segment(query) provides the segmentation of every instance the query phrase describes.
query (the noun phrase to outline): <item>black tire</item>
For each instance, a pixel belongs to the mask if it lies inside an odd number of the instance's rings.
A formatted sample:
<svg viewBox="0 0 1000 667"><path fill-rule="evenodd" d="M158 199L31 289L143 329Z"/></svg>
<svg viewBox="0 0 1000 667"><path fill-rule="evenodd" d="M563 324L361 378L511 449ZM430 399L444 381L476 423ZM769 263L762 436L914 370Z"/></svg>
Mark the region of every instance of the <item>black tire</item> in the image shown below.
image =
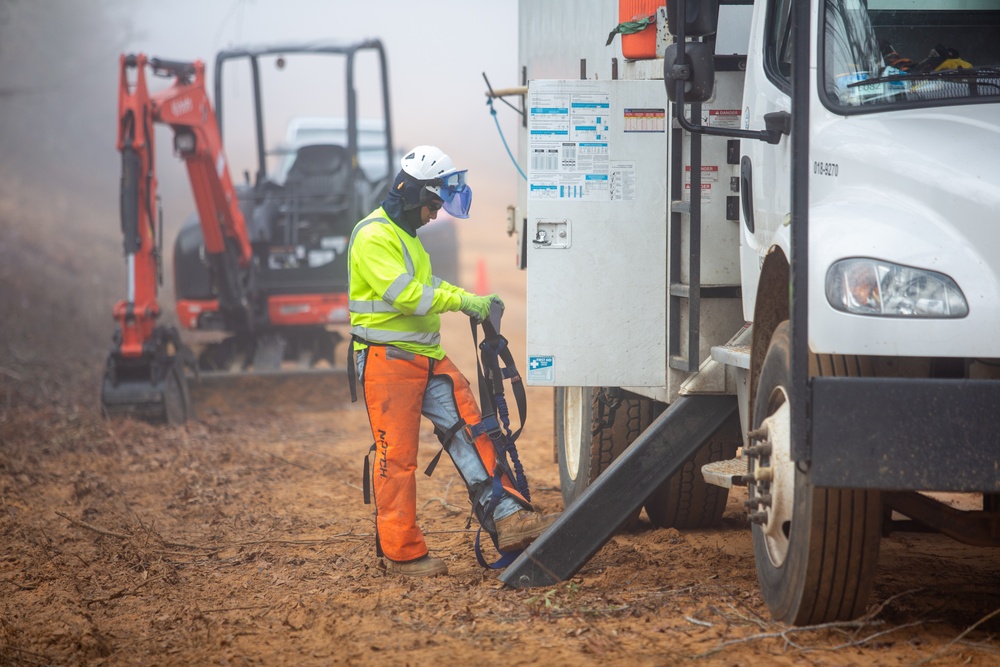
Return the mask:
<svg viewBox="0 0 1000 667"><path fill-rule="evenodd" d="M622 398L610 426L605 425L609 418L607 406L601 406L600 389L583 387L558 387L555 396L555 428L561 487L565 507L569 507L597 478L642 432L658 414L657 404L652 400L628 395ZM641 507L625 522L624 527L634 526L641 511Z"/></svg>
<svg viewBox="0 0 1000 667"><path fill-rule="evenodd" d="M739 416L734 413L692 457L686 461L680 470L666 480L645 502L645 510L652 524L659 528L696 529L715 526L720 523L728 500L728 489L707 483L701 472L702 467L707 463L734 458L742 438L740 429Z"/></svg>
<svg viewBox="0 0 1000 667"><path fill-rule="evenodd" d="M758 514L766 512L766 521L755 522L752 529L756 566L763 597L773 616L778 620L797 625L805 625L853 619L861 615L865 610L876 572L880 537L881 505L878 491L816 488L811 484L808 471L790 460L789 430L790 328L786 320L776 328L761 370L754 408L753 427L759 430L768 419L766 442L771 445L771 452L750 457L751 474L761 467L769 467L774 475L771 481L750 483L749 494L751 503L765 494L771 495L770 504L755 508ZM840 368L862 368L855 358L841 359Z"/></svg>
<svg viewBox="0 0 1000 667"><path fill-rule="evenodd" d="M192 403L184 374L180 364L174 363L168 372L164 382L164 421L169 425L183 425L192 414Z"/></svg>
<svg viewBox="0 0 1000 667"><path fill-rule="evenodd" d="M209 371L226 371L233 370L238 361L238 348L235 337L229 337L220 342L207 344L198 357L198 366L200 370Z"/></svg>
<svg viewBox="0 0 1000 667"><path fill-rule="evenodd" d="M592 409L593 389L583 387L557 387L555 393L554 418L557 453L560 475L560 483L564 507L569 507L585 490L596 477L596 473L592 475L591 464L593 440L592 435Z"/></svg>

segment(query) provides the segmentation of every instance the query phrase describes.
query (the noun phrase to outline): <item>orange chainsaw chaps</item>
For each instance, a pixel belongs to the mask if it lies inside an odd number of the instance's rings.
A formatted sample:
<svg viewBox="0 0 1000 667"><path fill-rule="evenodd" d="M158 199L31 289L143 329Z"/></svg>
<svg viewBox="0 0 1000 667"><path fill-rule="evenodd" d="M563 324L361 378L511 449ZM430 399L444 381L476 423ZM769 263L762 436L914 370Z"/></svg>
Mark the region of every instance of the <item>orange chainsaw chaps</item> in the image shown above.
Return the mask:
<svg viewBox="0 0 1000 667"><path fill-rule="evenodd" d="M418 355L413 359L386 358L386 348L373 346L368 349L363 375L365 399L376 449L373 467L373 487L376 510L376 529L379 546L386 557L395 561L407 561L425 556L428 551L422 532L416 522L416 472L422 400L429 372L429 359Z"/></svg>
<svg viewBox="0 0 1000 667"><path fill-rule="evenodd" d="M385 347L373 346L368 348L363 374L364 394L376 449L372 472L375 504L377 540L382 553L392 561L408 561L425 556L429 552L416 518L416 473L422 403L428 379L432 375L448 375L453 383L456 406L462 419L473 425L480 421L481 415L468 381L449 359L434 361L421 355L414 355L413 359L399 358L410 355L389 356ZM488 476L493 476L496 456L491 440L485 434L476 439L475 445ZM505 474L501 480L506 490L530 507Z"/></svg>

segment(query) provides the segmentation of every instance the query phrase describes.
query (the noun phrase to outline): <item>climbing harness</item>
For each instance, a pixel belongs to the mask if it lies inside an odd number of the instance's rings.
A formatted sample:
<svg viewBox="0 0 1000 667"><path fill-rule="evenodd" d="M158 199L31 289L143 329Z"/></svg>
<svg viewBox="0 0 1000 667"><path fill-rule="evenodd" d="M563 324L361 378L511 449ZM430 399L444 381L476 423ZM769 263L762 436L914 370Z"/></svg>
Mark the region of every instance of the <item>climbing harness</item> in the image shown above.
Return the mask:
<svg viewBox="0 0 1000 667"><path fill-rule="evenodd" d="M484 336L482 343L478 342L477 321L470 318L473 340L480 352L477 362L477 371L482 419L479 424L466 428L473 439L484 433L488 435L496 451L496 465L494 470L491 500L484 514L491 517L503 493L502 480L504 474L508 475L521 495L530 503L530 491L515 444L524 426L527 406L525 391L522 379L516 367L506 339L499 332L503 306L494 300L489 318L480 323ZM495 534L490 534L495 546L501 555L500 559L491 564L486 562L480 546L481 526L476 537L475 547L477 559L482 566L497 569L507 566L519 555L520 551L503 552L499 548ZM518 412L519 425L516 431L511 430L509 411L503 385L505 379L510 381Z"/></svg>

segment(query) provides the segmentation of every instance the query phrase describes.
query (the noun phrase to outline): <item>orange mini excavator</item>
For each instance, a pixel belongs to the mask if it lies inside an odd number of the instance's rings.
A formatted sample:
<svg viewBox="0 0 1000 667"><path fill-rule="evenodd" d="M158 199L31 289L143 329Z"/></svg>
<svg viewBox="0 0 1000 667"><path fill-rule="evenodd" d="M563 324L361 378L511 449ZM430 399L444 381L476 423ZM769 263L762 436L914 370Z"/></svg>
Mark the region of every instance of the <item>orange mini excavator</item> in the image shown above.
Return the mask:
<svg viewBox="0 0 1000 667"><path fill-rule="evenodd" d="M319 375L333 370L335 348L348 321L346 249L353 225L383 198L395 171L384 52L377 39L346 46L333 44L280 45L220 52L216 66L216 98L220 96L222 63L236 59L248 60L253 71L259 165L255 180L233 185L222 141L221 121L207 94L203 61L181 62L124 54L120 59L119 126L117 146L122 158L120 205L127 275L126 297L113 308L117 329L102 384L101 405L106 415L127 415L153 422L181 423L194 415L188 375L294 375L303 371ZM374 49L382 69L382 140L364 145L365 159L359 162L358 122L353 77L349 75L342 137L301 146L287 157L282 182L268 176L265 155L258 59L269 55L283 62L287 53L346 55L351 72L356 50ZM183 341L179 328L163 324L157 294L163 278L163 234L155 165L154 126L159 123L172 128L174 153L185 162L197 211L180 230L173 252L176 311L180 328L191 332ZM147 86L147 73L173 79L171 85L152 93ZM383 160L375 179L358 164L371 164L372 158ZM209 341L200 347L189 340L198 333Z"/></svg>

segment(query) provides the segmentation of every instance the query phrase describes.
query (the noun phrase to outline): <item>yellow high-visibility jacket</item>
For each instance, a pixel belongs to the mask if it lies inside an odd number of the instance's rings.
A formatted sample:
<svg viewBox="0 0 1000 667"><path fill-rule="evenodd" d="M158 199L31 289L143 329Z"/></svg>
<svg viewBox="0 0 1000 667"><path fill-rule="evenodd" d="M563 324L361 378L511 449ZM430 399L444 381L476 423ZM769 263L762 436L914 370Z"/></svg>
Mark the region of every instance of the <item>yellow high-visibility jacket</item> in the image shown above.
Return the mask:
<svg viewBox="0 0 1000 667"><path fill-rule="evenodd" d="M440 344L440 313L459 310L464 290L433 276L430 258L419 238L411 236L392 221L381 207L359 222L353 231L348 248L349 304L352 334L355 338L355 349L363 349L367 343L392 345L401 349L437 359L443 359L446 354Z"/></svg>

